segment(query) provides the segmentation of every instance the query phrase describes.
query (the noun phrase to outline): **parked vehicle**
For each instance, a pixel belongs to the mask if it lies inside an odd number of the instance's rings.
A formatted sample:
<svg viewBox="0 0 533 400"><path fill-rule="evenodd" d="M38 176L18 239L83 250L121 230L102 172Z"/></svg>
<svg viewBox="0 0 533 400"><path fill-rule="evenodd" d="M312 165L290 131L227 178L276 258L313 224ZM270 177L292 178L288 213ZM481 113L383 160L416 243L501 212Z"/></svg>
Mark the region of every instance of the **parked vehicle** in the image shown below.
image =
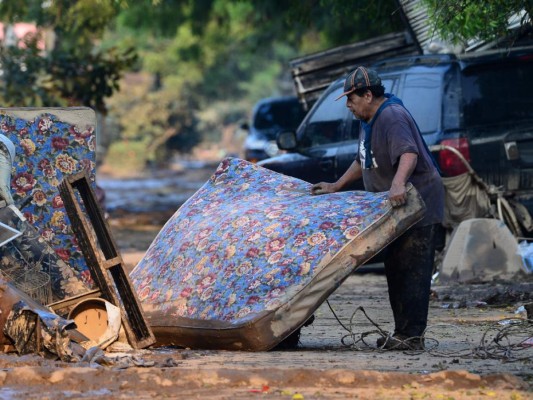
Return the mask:
<svg viewBox="0 0 533 400"><path fill-rule="evenodd" d="M445 145L458 149L479 176L486 182L510 192L533 213L533 47L461 55L425 55L388 59L371 66L379 72L386 90L401 98L416 120L428 145ZM278 147L290 152L260 162L263 167L314 183L321 181L336 181L353 161L358 147L357 142L359 123L347 109L345 101L333 101L342 92L344 77L331 84L314 105L296 131L285 131L278 136ZM434 153L444 176L455 176L467 171L464 164L452 151L445 150ZM362 182L358 182L352 189L362 189Z"/></svg>
<svg viewBox="0 0 533 400"><path fill-rule="evenodd" d="M295 130L306 114L296 96L285 96L283 97L273 97L260 100L254 107L252 115L251 125L245 124L244 129L248 130L248 134L244 144L244 158L249 161L256 162L277 155L279 152L276 142L276 136L281 131Z"/></svg>

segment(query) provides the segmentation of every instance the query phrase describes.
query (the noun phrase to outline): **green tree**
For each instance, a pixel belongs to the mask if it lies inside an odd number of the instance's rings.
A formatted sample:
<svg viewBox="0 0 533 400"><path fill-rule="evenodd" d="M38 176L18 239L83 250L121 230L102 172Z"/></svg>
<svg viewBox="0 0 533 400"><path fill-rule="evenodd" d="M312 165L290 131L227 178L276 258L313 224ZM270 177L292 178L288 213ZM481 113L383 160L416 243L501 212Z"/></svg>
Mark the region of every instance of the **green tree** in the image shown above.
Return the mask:
<svg viewBox="0 0 533 400"><path fill-rule="evenodd" d="M464 44L473 39L490 40L505 37L508 33L508 21L511 16L519 16L522 28L531 23L531 16L533 12L533 0L489 0L485 1L463 0L422 0L427 7L431 23L441 38L454 44Z"/></svg>
<svg viewBox="0 0 533 400"><path fill-rule="evenodd" d="M119 14L115 28L105 39L109 42L135 43L140 55L139 69L153 75L154 83L144 95L126 99L128 106L121 109L113 102L113 112L120 113L112 117L122 125L122 136L131 147L133 138L152 137L151 143L162 143L154 137L163 138L174 132L164 143L172 148L185 149L189 147L191 135L175 129L172 125L192 127L187 121L199 121L193 127L198 137L218 141L224 126L246 118L254 102L263 97L293 93L293 86L287 61L296 56L403 28L394 1L364 1L355 3L336 0L315 0L307 2L274 0L268 2L256 0L173 0L161 1L155 8L146 0L133 3ZM151 113L141 112L139 108L148 107L148 99L157 99L159 111ZM166 119L169 129L159 130ZM164 152L150 151L150 157ZM132 114L132 108L140 111Z"/></svg>
<svg viewBox="0 0 533 400"><path fill-rule="evenodd" d="M0 61L8 73L4 75L0 95L5 105L86 105L105 113L109 106L111 110L110 120L117 131L113 138L136 148L138 156L153 159L166 155L161 147L186 151L204 136L216 141L224 126L244 118L258 98L293 92L287 61L296 56L403 28L393 0L347 2L339 0L312 0L305 2L294 0L97 0L1 0L0 5L0 19L6 22L33 21L41 28L54 33L54 49L43 56L35 46L3 48L0 54ZM144 85L136 97L118 96L110 101L109 95L118 93L120 78L128 67L141 75L151 74L150 84Z"/></svg>
<svg viewBox="0 0 533 400"><path fill-rule="evenodd" d="M45 33L54 38L53 48L44 53L38 48L37 37L24 39L24 44L4 45L0 50L3 72L0 96L4 105L15 106L37 106L82 105L91 107L102 113L106 112L105 99L118 89L118 83L123 71L131 66L136 59L136 55L131 48L120 50L113 48L102 50L96 45L98 40L126 2L118 0L101 0L97 2L90 0L58 0L50 1L26 0L3 0L0 4L0 18L4 23L33 22Z"/></svg>

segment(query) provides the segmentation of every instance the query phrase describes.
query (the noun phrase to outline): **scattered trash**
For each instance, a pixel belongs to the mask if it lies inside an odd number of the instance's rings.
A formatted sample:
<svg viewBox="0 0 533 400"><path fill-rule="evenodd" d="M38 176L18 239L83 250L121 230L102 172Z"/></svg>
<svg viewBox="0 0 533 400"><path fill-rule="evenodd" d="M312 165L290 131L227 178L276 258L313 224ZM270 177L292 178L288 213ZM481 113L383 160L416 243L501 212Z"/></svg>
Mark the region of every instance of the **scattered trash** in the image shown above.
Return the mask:
<svg viewBox="0 0 533 400"><path fill-rule="evenodd" d="M513 305L519 302L524 302L533 299L533 294L528 291L514 290L510 288L503 291L497 290L492 294L485 298L484 301L488 304L492 306L502 306Z"/></svg>
<svg viewBox="0 0 533 400"><path fill-rule="evenodd" d="M124 329L133 346L140 348L154 343L155 339L144 317L113 240L108 233L101 209L102 193L94 194L95 156L95 112L89 108L53 109L44 108L31 110L3 109L0 118L2 130L8 133L14 144L14 176L11 182L15 201L1 202L0 211L0 343L7 350L15 350L20 354L36 353L46 357L56 357L64 361L78 361L82 358L93 360L99 353L93 348L100 351L124 336ZM87 237L74 238L70 229L89 227L87 221L92 223L93 232L89 245L98 239L99 247L91 246L87 255ZM75 222L71 211L78 205ZM144 364L134 360L133 364ZM26 151L29 145L33 151Z"/></svg>
<svg viewBox="0 0 533 400"><path fill-rule="evenodd" d="M0 312L8 316L0 327L0 342L6 344L11 343L19 355L35 353L48 358L58 358L64 361L78 361L85 351L78 343L88 340L85 336L75 330L75 325L73 321L65 319L53 313L7 282L0 280L0 292L2 301L0 305Z"/></svg>
<svg viewBox="0 0 533 400"><path fill-rule="evenodd" d="M511 319L505 319L498 321L498 324L504 326L516 324L520 324L524 321L522 319L518 318L515 318Z"/></svg>
<svg viewBox="0 0 533 400"><path fill-rule="evenodd" d="M81 301L69 313L68 319L74 321L79 331L91 340L82 345L86 348L97 346L98 348L105 349L118 338L121 326L121 320L120 309L104 299L98 298L92 298Z"/></svg>
<svg viewBox="0 0 533 400"><path fill-rule="evenodd" d="M483 301L467 301L464 299L462 300L457 302L451 303L443 303L440 308L447 309L471 308L482 308L487 307L487 303Z"/></svg>
<svg viewBox="0 0 533 400"><path fill-rule="evenodd" d="M271 388L267 385L263 385L261 388L262 389L252 389L248 391L251 393L268 393L270 389Z"/></svg>
<svg viewBox="0 0 533 400"><path fill-rule="evenodd" d="M155 366L155 361L145 361L140 356L133 354L120 354L108 355L99 347L95 346L88 349L80 362L85 362L92 365L96 364L104 366L111 366L120 369L124 369L134 367L151 367Z"/></svg>
<svg viewBox="0 0 533 400"><path fill-rule="evenodd" d="M527 319L527 314L526 310L524 306L520 306L515 310L515 314L520 318L525 319Z"/></svg>
<svg viewBox="0 0 533 400"><path fill-rule="evenodd" d="M2 247L0 255L0 272L6 280L10 281L19 289L41 304L47 304L88 291L89 287L83 280L80 273L76 271L59 256L37 230L14 205L0 209L0 221L22 233L9 243Z"/></svg>
<svg viewBox="0 0 533 400"><path fill-rule="evenodd" d="M438 270L437 272L435 272L432 276L431 281L431 285L433 285L438 282L438 280L440 273Z"/></svg>
<svg viewBox="0 0 533 400"><path fill-rule="evenodd" d="M526 241L519 242L517 254L521 257L523 264L522 263L523 269L527 274L533 273L533 242L529 243Z"/></svg>

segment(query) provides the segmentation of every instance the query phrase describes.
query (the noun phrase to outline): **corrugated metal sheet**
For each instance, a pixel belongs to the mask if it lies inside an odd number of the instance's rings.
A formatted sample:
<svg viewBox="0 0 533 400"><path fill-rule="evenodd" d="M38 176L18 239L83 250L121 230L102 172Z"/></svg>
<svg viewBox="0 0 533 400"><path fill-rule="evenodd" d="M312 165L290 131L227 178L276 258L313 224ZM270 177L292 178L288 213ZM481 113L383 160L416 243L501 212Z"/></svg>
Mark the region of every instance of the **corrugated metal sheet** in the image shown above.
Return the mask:
<svg viewBox="0 0 533 400"><path fill-rule="evenodd" d="M410 28L414 35L415 40L417 41L421 49L425 52L428 50L429 44L436 40L440 40L432 31L430 25L429 27L427 9L420 0L399 0L400 5L405 15Z"/></svg>

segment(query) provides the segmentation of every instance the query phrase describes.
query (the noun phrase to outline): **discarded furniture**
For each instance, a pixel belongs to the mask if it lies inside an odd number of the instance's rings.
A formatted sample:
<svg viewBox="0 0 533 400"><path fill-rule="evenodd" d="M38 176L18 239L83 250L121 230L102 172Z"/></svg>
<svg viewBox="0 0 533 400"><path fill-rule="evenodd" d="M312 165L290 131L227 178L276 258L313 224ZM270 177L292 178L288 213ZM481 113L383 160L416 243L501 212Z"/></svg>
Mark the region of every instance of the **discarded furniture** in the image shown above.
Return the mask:
<svg viewBox="0 0 533 400"><path fill-rule="evenodd" d="M0 273L16 287L40 303L45 304L75 296L90 290L90 286L82 280L83 275L80 275L55 253L48 242L14 205L11 205L0 209L0 220L12 229L21 233L1 248L0 257Z"/></svg>
<svg viewBox="0 0 533 400"><path fill-rule="evenodd" d="M359 266L368 260L422 217L425 207L414 187L409 188L407 206L393 209L389 203L387 193L346 192L317 196L309 195L311 184L266 169L242 160L229 158L223 161L208 182L179 209L158 234L144 257L129 275L140 298L148 320L160 345L171 344L193 348L261 351L273 348L306 322L327 297Z"/></svg>
<svg viewBox="0 0 533 400"><path fill-rule="evenodd" d="M122 321L129 343L135 348L142 348L150 346L155 342L155 338L144 317L141 305L132 286L120 253L110 233L108 225L96 200L96 195L85 172L79 173L65 177L59 186L59 190L71 222L73 230L79 243L94 281L101 292L103 298L121 309Z"/></svg>
<svg viewBox="0 0 533 400"><path fill-rule="evenodd" d="M15 144L16 152L12 177L12 194L16 204L21 210L29 225L33 226L62 260L68 263L82 280L91 279L80 250L76 245L69 224L57 187L64 176L86 170L93 181L95 176L96 116L92 109L84 107L70 108L0 108L0 133L4 134ZM32 200L22 209L21 205L27 197ZM3 253L13 251L8 247Z"/></svg>

